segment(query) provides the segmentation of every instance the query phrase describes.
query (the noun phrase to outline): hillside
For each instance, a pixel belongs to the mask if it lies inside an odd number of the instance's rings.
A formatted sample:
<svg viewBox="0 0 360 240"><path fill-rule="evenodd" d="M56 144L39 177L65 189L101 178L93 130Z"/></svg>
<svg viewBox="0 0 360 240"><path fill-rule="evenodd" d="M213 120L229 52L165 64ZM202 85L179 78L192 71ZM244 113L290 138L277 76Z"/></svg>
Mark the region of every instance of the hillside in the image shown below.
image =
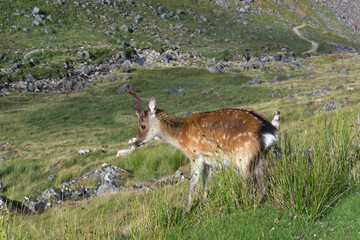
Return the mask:
<svg viewBox="0 0 360 240"><path fill-rule="evenodd" d="M176 49L182 53L199 54L203 57L221 60L245 60L253 56L277 56L280 52L294 57L309 49L310 44L297 36L293 31L292 27L307 23L307 27L302 29L303 34L320 44L318 53L326 53L359 47L359 39L352 27L348 27L336 17L336 13L331 11L334 7L314 1L272 1L268 0L258 1L227 1L223 0L211 1L204 0L194 1L125 1L121 0L91 1L33 1L18 0L4 2L1 6L0 59L1 81L19 81L29 73L39 79L54 79L68 76L68 64L85 63L92 64L107 60L116 55L125 52L130 56L134 49L150 48L162 53L167 50Z"/></svg>
<svg viewBox="0 0 360 240"><path fill-rule="evenodd" d="M360 149L360 56L358 52L360 45L356 18L348 22L356 9L334 1L224 0L155 1L115 0L72 1L66 0L32 1L14 0L1 3L0 31L0 239L268 239L332 239L359 239ZM261 201L257 192L247 186L236 172L216 169L210 181L208 198L203 198L204 186L199 183L192 208L185 218L181 216L188 189L190 170L189 160L180 150L159 141L153 141L134 150L128 142L138 132L138 118L132 108L135 100L123 91L127 83L133 85L145 106L153 95L159 107L182 119L194 113L219 109L251 107L271 120L275 111L280 111L280 141L266 156L267 198ZM130 150L128 155L117 157L118 150Z"/></svg>

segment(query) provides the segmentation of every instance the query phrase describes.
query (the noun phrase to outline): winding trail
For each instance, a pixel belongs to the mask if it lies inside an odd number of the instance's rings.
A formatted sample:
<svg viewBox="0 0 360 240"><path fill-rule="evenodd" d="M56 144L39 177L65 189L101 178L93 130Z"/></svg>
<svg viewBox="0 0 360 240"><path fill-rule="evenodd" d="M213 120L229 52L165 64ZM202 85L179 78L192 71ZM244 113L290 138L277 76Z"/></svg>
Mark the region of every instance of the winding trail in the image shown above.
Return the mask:
<svg viewBox="0 0 360 240"><path fill-rule="evenodd" d="M303 36L301 32L300 33L299 29L305 27L306 25L307 24L303 24L299 26L293 28L293 30L295 33L296 34L301 38L311 43L312 47L311 49L305 52L303 52L304 54L309 53L316 53L317 50L319 45L317 42L313 41L310 40Z"/></svg>

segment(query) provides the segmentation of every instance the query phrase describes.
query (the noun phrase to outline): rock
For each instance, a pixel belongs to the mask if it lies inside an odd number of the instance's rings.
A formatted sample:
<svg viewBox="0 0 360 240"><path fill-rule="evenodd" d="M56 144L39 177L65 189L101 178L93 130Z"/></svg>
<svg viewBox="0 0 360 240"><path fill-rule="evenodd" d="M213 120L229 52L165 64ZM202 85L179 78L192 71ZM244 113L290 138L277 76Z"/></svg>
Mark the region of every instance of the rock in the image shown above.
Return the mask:
<svg viewBox="0 0 360 240"><path fill-rule="evenodd" d="M226 67L224 63L223 62L219 62L214 66L216 67L208 67L206 68L209 72L214 73L219 73L224 71Z"/></svg>
<svg viewBox="0 0 360 240"><path fill-rule="evenodd" d="M7 96L4 92L0 92L0 97L6 97Z"/></svg>
<svg viewBox="0 0 360 240"><path fill-rule="evenodd" d="M118 94L122 94L127 93L125 91L126 89L129 84L125 83L127 84L123 84L120 88L116 89L115 93Z"/></svg>
<svg viewBox="0 0 360 240"><path fill-rule="evenodd" d="M338 73L340 75L344 75L348 74L348 70L345 68L341 69Z"/></svg>
<svg viewBox="0 0 360 240"><path fill-rule="evenodd" d="M306 96L311 97L317 97L326 96L326 94L322 93L318 90L315 90L311 92L306 94Z"/></svg>
<svg viewBox="0 0 360 240"><path fill-rule="evenodd" d="M56 175L52 175L48 177L48 180L51 181L56 179L58 177Z"/></svg>
<svg viewBox="0 0 360 240"><path fill-rule="evenodd" d="M201 15L200 18L199 18L201 22L205 23L209 22L208 21L205 17Z"/></svg>
<svg viewBox="0 0 360 240"><path fill-rule="evenodd" d="M295 95L290 94L286 96L285 100L288 101L295 101L296 100L294 96Z"/></svg>
<svg viewBox="0 0 360 240"><path fill-rule="evenodd" d="M182 86L180 86L178 90L178 92L181 92L179 93L184 92L185 92L186 89Z"/></svg>
<svg viewBox="0 0 360 240"><path fill-rule="evenodd" d="M224 96L222 94L217 92L213 92L213 94L219 97Z"/></svg>
<svg viewBox="0 0 360 240"><path fill-rule="evenodd" d="M82 91L84 88L83 84L81 83L83 82L77 82L74 88L74 91L78 92L76 91Z"/></svg>
<svg viewBox="0 0 360 240"><path fill-rule="evenodd" d="M2 157L0 157L0 162L4 162L5 161L5 157L0 156Z"/></svg>
<svg viewBox="0 0 360 240"><path fill-rule="evenodd" d="M33 8L32 14L34 14L35 15L40 13L40 9L38 7L34 7L34 10Z"/></svg>
<svg viewBox="0 0 360 240"><path fill-rule="evenodd" d="M99 64L99 68L103 70L106 70L110 68L109 64L103 63L101 64Z"/></svg>
<svg viewBox="0 0 360 240"><path fill-rule="evenodd" d="M124 32L129 32L129 29L127 25L125 24L123 25L118 29Z"/></svg>
<svg viewBox="0 0 360 240"><path fill-rule="evenodd" d="M106 75L106 78L112 81L115 81L115 77L116 78L114 74L110 73Z"/></svg>
<svg viewBox="0 0 360 240"><path fill-rule="evenodd" d="M118 74L117 77L121 80L128 80L130 77L128 75L122 74Z"/></svg>
<svg viewBox="0 0 360 240"><path fill-rule="evenodd" d="M91 73L91 69L88 65L84 65L81 69L81 73L84 75L89 75L90 71Z"/></svg>
<svg viewBox="0 0 360 240"><path fill-rule="evenodd" d="M315 115L320 113L322 112L327 113L329 112L338 110L338 109L343 107L343 104L341 103L330 102L330 103L324 105L320 108L314 113Z"/></svg>
<svg viewBox="0 0 360 240"><path fill-rule="evenodd" d="M20 202L15 200L11 200L8 198L4 196L0 196L0 215L1 213L1 212L10 213L28 214L33 212L27 207Z"/></svg>
<svg viewBox="0 0 360 240"><path fill-rule="evenodd" d="M31 73L27 73L26 76L26 80L32 82L38 81L37 80Z"/></svg>
<svg viewBox="0 0 360 240"><path fill-rule="evenodd" d="M265 25L265 30L270 31L272 30L272 27L268 25Z"/></svg>
<svg viewBox="0 0 360 240"><path fill-rule="evenodd" d="M121 64L120 69L123 71L121 72L129 73L131 70L130 61L127 60L125 61Z"/></svg>
<svg viewBox="0 0 360 240"><path fill-rule="evenodd" d="M345 90L346 88L346 86L342 85L340 85L336 87L335 90Z"/></svg>
<svg viewBox="0 0 360 240"><path fill-rule="evenodd" d="M175 178L176 178L180 177L183 173L181 171L177 170L175 173Z"/></svg>
<svg viewBox="0 0 360 240"><path fill-rule="evenodd" d="M98 188L96 193L98 197L99 196L105 194L107 194L121 191L121 187L119 188L118 188L110 183L106 182L102 184L100 184L102 185Z"/></svg>
<svg viewBox="0 0 360 240"><path fill-rule="evenodd" d="M78 51L77 54L77 56L82 58L89 59L90 57L90 55L88 51Z"/></svg>
<svg viewBox="0 0 360 240"><path fill-rule="evenodd" d="M91 152L89 151L91 150L86 149L84 150L80 150L76 153L79 155L84 155Z"/></svg>
<svg viewBox="0 0 360 240"><path fill-rule="evenodd" d="M58 164L57 164L48 171L53 172L59 169L60 165Z"/></svg>
<svg viewBox="0 0 360 240"><path fill-rule="evenodd" d="M74 191L71 196L70 199L74 201L77 201L82 200L86 198L89 198L90 196L89 192L85 187L81 186L81 187Z"/></svg>
<svg viewBox="0 0 360 240"><path fill-rule="evenodd" d="M44 191L41 196L39 201L41 202L48 203L60 203L66 200L70 197L70 194L62 191L61 189L57 187L54 187Z"/></svg>
<svg viewBox="0 0 360 240"><path fill-rule="evenodd" d="M179 9L177 9L176 12L177 15L180 15L184 13L183 10Z"/></svg>
<svg viewBox="0 0 360 240"><path fill-rule="evenodd" d="M17 85L18 87L18 88L22 89L26 89L28 87L28 83L24 81L20 81L20 83L19 81Z"/></svg>
<svg viewBox="0 0 360 240"><path fill-rule="evenodd" d="M208 67L206 68L209 72L214 73L219 73L215 67Z"/></svg>
<svg viewBox="0 0 360 240"><path fill-rule="evenodd" d="M28 84L28 89L27 87L28 91L33 92L35 90L34 83L30 82Z"/></svg>
<svg viewBox="0 0 360 240"><path fill-rule="evenodd" d="M84 83L84 88L90 88L94 87L94 83L92 82L88 82L90 81Z"/></svg>
<svg viewBox="0 0 360 240"><path fill-rule="evenodd" d="M251 80L246 83L243 83L242 86L244 87L248 87L254 84L261 84L262 82L261 78L255 78Z"/></svg>
<svg viewBox="0 0 360 240"><path fill-rule="evenodd" d="M35 22L34 20L32 24L35 26L39 26L40 24L40 22L35 20Z"/></svg>
<svg viewBox="0 0 360 240"><path fill-rule="evenodd" d="M179 91L172 88L167 88L169 89L164 89L164 91L171 93L176 93Z"/></svg>
<svg viewBox="0 0 360 240"><path fill-rule="evenodd" d="M43 30L46 34L54 34L55 33L54 30L53 30L46 28Z"/></svg>

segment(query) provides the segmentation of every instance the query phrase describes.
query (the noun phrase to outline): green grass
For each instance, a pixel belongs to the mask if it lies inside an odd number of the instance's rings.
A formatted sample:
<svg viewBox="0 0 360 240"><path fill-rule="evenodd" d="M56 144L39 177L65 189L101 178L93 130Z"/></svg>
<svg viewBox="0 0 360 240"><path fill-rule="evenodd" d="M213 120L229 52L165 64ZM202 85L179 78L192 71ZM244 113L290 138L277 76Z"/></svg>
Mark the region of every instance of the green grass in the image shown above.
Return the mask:
<svg viewBox="0 0 360 240"><path fill-rule="evenodd" d="M233 239L243 235L245 239L300 237L312 238L313 234L330 239L338 239L348 230L350 238L359 238L356 231L358 210L359 150L359 124L358 119L359 101L345 106L338 114L314 116L314 110L305 109L306 104L315 99L296 95L329 86L335 87L339 84L353 84L357 86L358 63L350 59L358 57L352 53L343 55L314 57L307 63L318 67L318 71L293 72L294 80L270 84L265 82L282 73L278 68L262 73L257 70L240 73L211 74L204 69L190 68L135 69L130 75L129 83L134 85L145 107L152 96L156 98L158 107L174 114L212 110L227 107L251 107L271 118L275 110L281 110L281 142L279 146L283 155L274 165L270 180L268 201L259 205L257 196L231 171L213 175L209 200L203 201L201 183L189 215L184 220L180 218L187 193L187 182L163 189L155 190L147 194L126 192L75 203L68 203L54 207L44 214L19 217L5 217L2 232L18 238L41 239L66 238L70 239L87 238L113 239L126 238L152 239L165 238L200 238L204 236ZM130 106L135 103L130 95L117 95L113 92L125 81L98 84L93 88L82 92L61 94L12 94L0 100L0 144L10 141L0 153L6 160L0 163L0 178L5 185L0 194L20 201L26 196L31 196L50 187L59 186L101 166L105 162L132 171L123 180L127 186L132 186L135 182L170 178L179 167L188 172L188 161L182 152L156 140L123 158L115 158L116 150L129 148L128 139L135 136L137 131L137 118ZM358 98L359 89L352 91L332 91L322 100L339 102L344 98ZM262 77L264 83L252 88L244 88L240 85L254 77ZM343 76L324 71L331 66L349 68L349 75ZM163 90L171 87L177 90L182 85L186 90L183 96L168 93ZM78 149L92 149L89 155L77 155ZM284 100L288 94L294 94L298 100L291 102ZM57 163L61 167L54 172L49 170ZM59 177L49 182L48 177L55 174ZM302 150L312 148L312 152L305 154ZM217 97L211 92L220 92L223 96ZM97 153L97 149L104 149L107 153ZM205 89L210 95L200 95ZM344 219L347 224L335 219ZM95 184L90 182L89 187Z"/></svg>
<svg viewBox="0 0 360 240"><path fill-rule="evenodd" d="M310 221L301 216L295 215L291 212L269 207L260 208L255 211L251 211L214 218L201 223L195 227L187 229L181 234L180 239L276 239L312 239L316 238L323 239L359 239L360 235L358 228L359 222L358 216L360 209L358 206L359 202L359 189L357 188L351 195L344 198L336 206L330 214L316 222Z"/></svg>
<svg viewBox="0 0 360 240"><path fill-rule="evenodd" d="M93 1L89 1L90 5L85 8L75 6L73 2L67 2L57 7L51 4L43 4L37 0L31 1L17 0L15 1L3 1L0 7L2 14L0 21L3 25L0 31L0 52L10 59L6 62L0 61L0 68L7 68L16 63L20 63L21 72L7 77L1 77L0 81L17 81L21 79L29 72L39 78L62 78L67 70L63 67L65 62L83 62L85 59L79 59L76 54L78 50L87 49L91 54L91 62L98 63L128 48L151 48L162 51L178 46L182 52L197 52L209 58L224 59L232 60L233 56L247 54L258 56L271 55L281 51L283 47L288 47L293 54L298 55L310 48L309 43L296 36L292 29L292 25L299 25L303 22L312 23L315 18L321 27L310 31L309 38L320 42L319 53L330 53L335 47L328 42L354 47L359 47L359 40L356 36L349 34L350 30L340 25L336 18L325 9L307 0L306 4L295 2L296 7L307 12L308 16L303 18L288 6L282 6L266 0L254 3L253 9L262 8L263 14L247 14L242 18L235 10L220 8L216 3L204 0L196 1L189 0L178 2L174 1L170 2L164 0L147 2L147 7L140 3L136 2L131 6L125 3L118 8L113 5L104 6ZM39 7L46 17L51 15L52 21L46 19L46 24L41 26L32 26L33 19L23 16L31 13L34 7ZM182 9L185 13L180 15L181 19L168 18L164 20L158 16L153 14L149 6L158 10L158 6L162 6L164 10L159 14L174 12L178 9ZM330 30L322 19L311 8L316 5L319 11L331 19L335 28ZM127 33L119 31L114 32L111 27L114 23L119 27L126 24L135 31ZM24 53L34 49L43 49L45 53L37 53L32 55L25 62L22 58ZM140 14L144 19L134 26L134 21L131 16L132 13ZM42 63L47 65L52 64L53 71L46 71L38 65ZM170 29L170 25L183 24L183 29L174 31ZM46 34L42 31L46 28L54 30L55 34ZM204 16L209 22L199 23L200 16ZM123 47L118 44L117 39L126 42L127 46ZM25 11L19 16L13 15L14 10ZM233 9L242 6L231 3ZM35 65L29 62L31 57L35 60ZM351 40L345 39L344 35L351 36ZM265 30L266 25L271 27L271 30ZM93 15L87 14L87 10L92 11ZM190 34L195 34L197 38L192 38ZM267 12L277 12L280 14L271 14ZM205 30L205 33L199 33L199 30ZM24 32L25 27L31 32Z"/></svg>

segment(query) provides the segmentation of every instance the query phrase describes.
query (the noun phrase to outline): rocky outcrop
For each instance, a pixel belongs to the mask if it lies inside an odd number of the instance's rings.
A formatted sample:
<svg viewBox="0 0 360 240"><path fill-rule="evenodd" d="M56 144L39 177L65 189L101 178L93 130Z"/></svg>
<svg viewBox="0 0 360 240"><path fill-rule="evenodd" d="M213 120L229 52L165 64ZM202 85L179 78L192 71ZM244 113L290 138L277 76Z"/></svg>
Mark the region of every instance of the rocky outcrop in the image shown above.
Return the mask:
<svg viewBox="0 0 360 240"><path fill-rule="evenodd" d="M359 1L348 1L328 0L322 0L321 3L326 6L333 12L340 22L346 25L352 29L357 33L359 34L360 32L360 16L359 14L360 10L360 6Z"/></svg>
<svg viewBox="0 0 360 240"><path fill-rule="evenodd" d="M80 200L92 198L106 194L110 194L125 191L143 191L147 192L155 188L160 188L180 182L183 182L187 176L180 171L176 171L175 176L171 178L160 181L153 180L148 182L139 182L131 186L125 186L123 181L118 178L123 174L128 174L128 171L121 168L104 163L100 170L95 170L87 173L79 178L66 183L59 187L52 187L31 197L26 197L23 202L12 200L4 196L0 196L0 212L11 213L31 214L32 213L43 213L51 207L55 205L61 204L67 201L80 201ZM86 186L85 182L92 182L93 187Z"/></svg>

